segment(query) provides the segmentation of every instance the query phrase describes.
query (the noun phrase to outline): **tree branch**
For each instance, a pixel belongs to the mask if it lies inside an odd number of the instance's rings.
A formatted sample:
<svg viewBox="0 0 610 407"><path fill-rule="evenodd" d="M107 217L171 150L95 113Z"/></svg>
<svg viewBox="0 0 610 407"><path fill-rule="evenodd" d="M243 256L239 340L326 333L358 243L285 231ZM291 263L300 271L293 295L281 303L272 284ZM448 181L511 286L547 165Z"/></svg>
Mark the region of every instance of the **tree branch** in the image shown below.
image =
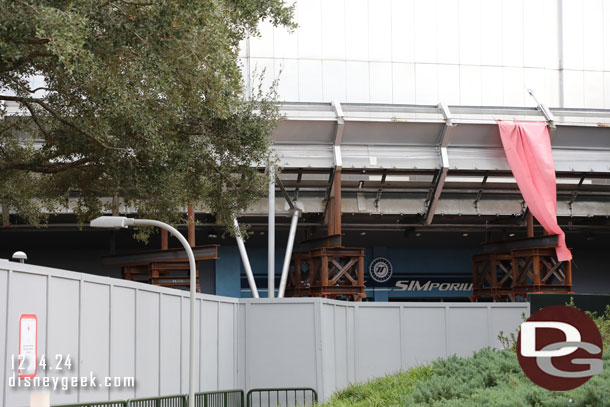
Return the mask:
<svg viewBox="0 0 610 407"><path fill-rule="evenodd" d="M16 96L0 95L0 100L13 101L23 103L29 102L38 104L39 105L48 112L59 121L67 126L72 128L84 136L88 138L100 146L105 149L120 151L127 151L126 149L117 147L110 146L105 143L94 136L86 132L68 120L63 117L57 112L40 99L23 97Z"/></svg>
<svg viewBox="0 0 610 407"><path fill-rule="evenodd" d="M103 8L111 4L116 2L117 1L119 0L109 0L105 2L98 6L98 8Z"/></svg>
<svg viewBox="0 0 610 407"><path fill-rule="evenodd" d="M30 89L28 89L29 94L30 93L35 93L40 90L53 91L53 89L45 87L38 87L32 90Z"/></svg>
<svg viewBox="0 0 610 407"><path fill-rule="evenodd" d="M49 134L46 130L42 125L38 119L38 117L34 110L29 102L23 101L24 104L29 111L33 121L46 138L49 139Z"/></svg>
<svg viewBox="0 0 610 407"><path fill-rule="evenodd" d="M18 127L16 124L10 121L8 121L8 125L0 129L0 135L11 129L17 129ZM2 148L2 144L0 144L0 148ZM5 119L4 121L6 121Z"/></svg>
<svg viewBox="0 0 610 407"><path fill-rule="evenodd" d="M135 2L124 0L108 0L100 5L98 8L103 8L113 3L119 2L124 4L138 6L151 6L155 4L152 2Z"/></svg>
<svg viewBox="0 0 610 407"><path fill-rule="evenodd" d="M42 45L46 44L50 42L50 39L46 38L25 38L25 42L29 44L36 45Z"/></svg>
<svg viewBox="0 0 610 407"><path fill-rule="evenodd" d="M155 4L151 2L135 2L124 0L119 0L121 3L129 5L140 6L151 6Z"/></svg>
<svg viewBox="0 0 610 407"><path fill-rule="evenodd" d="M39 173L50 174L56 174L71 168L79 167L89 162L91 160L88 158L81 158L81 159L67 163L58 163L40 164L20 162L14 163L8 163L1 167L3 171L6 170L26 170Z"/></svg>

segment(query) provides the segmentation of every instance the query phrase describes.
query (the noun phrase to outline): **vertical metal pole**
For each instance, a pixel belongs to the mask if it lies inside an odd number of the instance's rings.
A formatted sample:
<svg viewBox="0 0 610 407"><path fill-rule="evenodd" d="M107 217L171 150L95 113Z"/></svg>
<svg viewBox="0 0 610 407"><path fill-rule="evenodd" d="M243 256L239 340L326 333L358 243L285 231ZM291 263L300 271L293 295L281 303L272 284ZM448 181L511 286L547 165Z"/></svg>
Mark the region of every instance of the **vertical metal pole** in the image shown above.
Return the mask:
<svg viewBox="0 0 610 407"><path fill-rule="evenodd" d="M290 262L291 257L297 228L298 218L300 214L299 210L295 208L293 210L288 240L284 261L282 269L281 276L278 298L283 298L285 292Z"/></svg>
<svg viewBox="0 0 610 407"><path fill-rule="evenodd" d="M564 82L565 73L564 66L564 31L563 24L564 26L563 9L563 0L557 0L557 8L558 16L557 14L558 40L558 58L559 70L559 107L565 107Z"/></svg>
<svg viewBox="0 0 610 407"><path fill-rule="evenodd" d="M258 290L257 289L253 274L247 254L246 250L240 231L238 222L236 218L234 220L234 226L236 230L236 239L242 261L253 297L255 298L259 298Z"/></svg>
<svg viewBox="0 0 610 407"><path fill-rule="evenodd" d="M269 170L269 181L268 214L268 297L273 299L275 288L275 221L275 171L273 165L270 165Z"/></svg>
<svg viewBox="0 0 610 407"><path fill-rule="evenodd" d="M196 266L193 252L186 238L177 230L171 226L162 222L151 220L145 220L135 219L133 224L136 226L142 225L159 227L166 230L178 239L186 251L189 262L190 274L190 299L189 332L189 396L188 401L189 407L194 407L195 381L195 368L196 360L194 356L195 352L195 339L196 327L195 323L196 295Z"/></svg>

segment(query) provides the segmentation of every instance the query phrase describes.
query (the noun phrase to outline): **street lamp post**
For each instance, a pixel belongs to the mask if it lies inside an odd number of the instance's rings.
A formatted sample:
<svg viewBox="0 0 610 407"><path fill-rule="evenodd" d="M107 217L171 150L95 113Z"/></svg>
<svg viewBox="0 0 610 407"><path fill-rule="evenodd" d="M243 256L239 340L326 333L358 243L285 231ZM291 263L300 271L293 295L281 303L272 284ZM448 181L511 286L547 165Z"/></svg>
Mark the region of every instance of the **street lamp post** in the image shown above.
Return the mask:
<svg viewBox="0 0 610 407"><path fill-rule="evenodd" d="M166 230L178 239L187 253L190 269L190 323L189 327L190 331L189 336L189 394L188 403L189 407L194 407L194 389L195 387L194 376L195 362L194 357L195 335L195 315L196 273L195 258L192 250L188 242L185 238L178 230L167 224L159 221L146 219L137 219L118 216L101 216L91 221L90 226L97 228L127 228L130 226L154 226Z"/></svg>

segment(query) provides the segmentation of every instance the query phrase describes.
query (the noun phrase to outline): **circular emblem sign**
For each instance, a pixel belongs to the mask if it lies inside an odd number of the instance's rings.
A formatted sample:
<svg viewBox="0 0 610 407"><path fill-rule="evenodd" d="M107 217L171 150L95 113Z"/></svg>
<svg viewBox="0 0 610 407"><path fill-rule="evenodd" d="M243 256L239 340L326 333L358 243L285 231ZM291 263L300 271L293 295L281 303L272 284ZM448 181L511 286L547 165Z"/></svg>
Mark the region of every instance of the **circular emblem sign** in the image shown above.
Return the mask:
<svg viewBox="0 0 610 407"><path fill-rule="evenodd" d="M580 386L586 382L594 375L602 372L603 368L602 355L602 340L600 332L594 322L583 312L573 307L557 305L544 308L533 314L526 322L522 323L517 343L517 350L518 360L524 372L534 383L548 390L561 391L570 390Z"/></svg>
<svg viewBox="0 0 610 407"><path fill-rule="evenodd" d="M373 280L379 283L383 283L387 281L391 278L392 272L392 265L388 259L382 257L378 257L373 260L370 264L369 269L369 273Z"/></svg>

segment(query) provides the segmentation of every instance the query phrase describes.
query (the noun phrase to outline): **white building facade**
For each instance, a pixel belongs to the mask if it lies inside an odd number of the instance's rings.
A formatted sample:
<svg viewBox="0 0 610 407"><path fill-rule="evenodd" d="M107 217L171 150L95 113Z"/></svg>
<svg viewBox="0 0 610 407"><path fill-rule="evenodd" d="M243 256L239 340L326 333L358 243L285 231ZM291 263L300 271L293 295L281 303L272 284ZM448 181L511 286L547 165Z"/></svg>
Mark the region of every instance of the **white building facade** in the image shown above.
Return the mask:
<svg viewBox="0 0 610 407"><path fill-rule="evenodd" d="M254 72L266 71L264 86L269 86L273 78L279 78L278 92L281 101L298 102L329 102L403 104L435 104L441 101L451 105L536 106L526 89L532 89L541 103L554 107L610 108L610 0L298 0L295 4L295 20L299 27L292 32L264 23L261 27L261 37L250 38L241 45L240 58L244 66L246 86L250 87Z"/></svg>

